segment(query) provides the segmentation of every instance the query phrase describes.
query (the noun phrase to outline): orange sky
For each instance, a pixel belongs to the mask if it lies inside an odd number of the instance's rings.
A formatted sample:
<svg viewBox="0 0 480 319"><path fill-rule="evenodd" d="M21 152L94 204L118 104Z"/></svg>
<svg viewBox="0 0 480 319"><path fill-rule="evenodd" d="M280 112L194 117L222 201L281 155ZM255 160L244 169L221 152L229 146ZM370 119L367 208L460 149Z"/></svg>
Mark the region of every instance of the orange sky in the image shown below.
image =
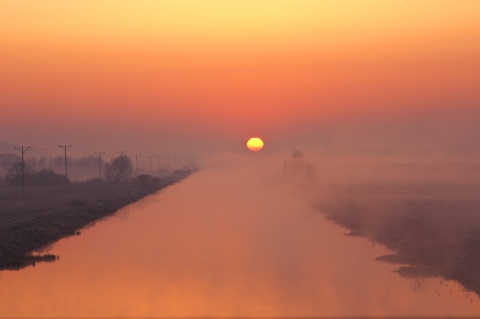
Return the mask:
<svg viewBox="0 0 480 319"><path fill-rule="evenodd" d="M253 135L275 136L276 132L358 116L381 114L390 116L421 111L431 112L477 108L480 100L480 1L453 0L343 1L287 1L281 0L257 1L135 1L115 0L93 1L44 1L0 0L0 76L1 140L20 144L52 139L61 133L80 143L82 135L90 140L98 134L108 135L113 130L125 135L137 134L133 141L142 140L141 134L165 134L163 129L184 136L200 133L244 138ZM28 127L25 134L19 133L19 122Z"/></svg>

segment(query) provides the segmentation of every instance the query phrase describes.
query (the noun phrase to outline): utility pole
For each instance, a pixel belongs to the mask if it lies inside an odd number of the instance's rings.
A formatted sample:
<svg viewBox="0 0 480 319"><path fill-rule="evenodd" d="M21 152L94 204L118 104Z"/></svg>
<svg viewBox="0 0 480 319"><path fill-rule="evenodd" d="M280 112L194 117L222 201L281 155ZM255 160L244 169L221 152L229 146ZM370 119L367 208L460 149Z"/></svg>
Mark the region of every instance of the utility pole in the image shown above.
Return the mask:
<svg viewBox="0 0 480 319"><path fill-rule="evenodd" d="M160 172L160 155L157 155L157 171Z"/></svg>
<svg viewBox="0 0 480 319"><path fill-rule="evenodd" d="M135 156L136 170L136 176L137 178L139 174L137 173L139 172L138 169L138 156L142 155L140 154L135 154L131 156Z"/></svg>
<svg viewBox="0 0 480 319"><path fill-rule="evenodd" d="M15 147L15 149L20 151L22 156L21 167L21 173L22 191L22 198L24 195L24 165L25 167L24 160L24 153L31 147L29 146L27 147L21 146L21 148L17 147Z"/></svg>
<svg viewBox="0 0 480 319"><path fill-rule="evenodd" d="M154 157L154 155L150 155L149 157L150 163L149 161L150 165L150 175L152 175L152 157Z"/></svg>
<svg viewBox="0 0 480 319"><path fill-rule="evenodd" d="M99 165L99 176L100 180L102 179L102 175L101 160L101 156L105 154L105 152L97 152L99 153L95 153L93 154L98 155Z"/></svg>
<svg viewBox="0 0 480 319"><path fill-rule="evenodd" d="M67 160L67 149L68 149L73 145L59 145L59 147L64 149L65 159L65 174L66 182L68 185L68 177Z"/></svg>

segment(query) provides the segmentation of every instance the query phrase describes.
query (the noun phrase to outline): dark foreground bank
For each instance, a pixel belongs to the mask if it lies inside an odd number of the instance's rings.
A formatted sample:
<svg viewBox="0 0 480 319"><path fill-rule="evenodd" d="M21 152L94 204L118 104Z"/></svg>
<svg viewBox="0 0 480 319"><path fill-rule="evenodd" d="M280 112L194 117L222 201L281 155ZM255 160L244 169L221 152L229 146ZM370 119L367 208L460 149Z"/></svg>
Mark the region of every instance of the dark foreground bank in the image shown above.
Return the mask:
<svg viewBox="0 0 480 319"><path fill-rule="evenodd" d="M72 183L63 187L33 188L26 189L25 197L22 197L16 188L8 188L4 187L0 189L0 270L5 269L17 270L42 261L54 261L58 257L50 254L31 254L44 248L63 237L80 234L79 230L86 225L101 218L114 214L117 210L146 196L175 183L190 175L191 171L179 171L161 179L156 179L145 177L118 184L111 184L99 180L76 183Z"/></svg>
<svg viewBox="0 0 480 319"><path fill-rule="evenodd" d="M337 187L336 191L324 189L327 196L319 200L318 207L332 220L350 230L349 236L359 236L368 238L389 248L394 253L383 256L378 256L378 260L398 265L397 272L404 277L439 277L457 281L467 289L480 294L480 183L451 183L360 184Z"/></svg>

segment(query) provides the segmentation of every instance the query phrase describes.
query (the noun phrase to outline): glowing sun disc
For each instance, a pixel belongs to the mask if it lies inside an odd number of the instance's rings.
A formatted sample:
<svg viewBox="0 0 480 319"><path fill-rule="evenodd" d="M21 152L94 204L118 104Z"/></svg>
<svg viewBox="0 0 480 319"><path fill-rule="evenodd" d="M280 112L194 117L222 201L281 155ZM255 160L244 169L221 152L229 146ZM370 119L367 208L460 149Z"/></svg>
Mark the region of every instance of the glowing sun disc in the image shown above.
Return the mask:
<svg viewBox="0 0 480 319"><path fill-rule="evenodd" d="M256 137L253 137L249 139L247 143L247 148L251 151L255 151L253 152L259 151L264 147L264 143L260 138Z"/></svg>

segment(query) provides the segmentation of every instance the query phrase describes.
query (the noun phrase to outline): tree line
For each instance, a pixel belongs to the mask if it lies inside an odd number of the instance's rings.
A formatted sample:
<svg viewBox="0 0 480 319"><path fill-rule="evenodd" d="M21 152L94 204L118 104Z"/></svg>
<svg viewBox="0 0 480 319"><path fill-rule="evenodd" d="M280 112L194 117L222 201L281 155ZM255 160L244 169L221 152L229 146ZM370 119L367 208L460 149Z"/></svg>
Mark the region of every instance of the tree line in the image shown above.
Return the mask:
<svg viewBox="0 0 480 319"><path fill-rule="evenodd" d="M39 158L34 157L30 157L25 159L25 164L29 166L32 169L37 170L46 169L55 170L59 170L63 169L64 165L64 157L62 156L49 157L43 156ZM98 157L93 155L76 158L69 158L67 159L69 167L73 167L79 170L90 170L94 169L98 167ZM0 154L0 168L7 170L13 165L18 162L21 161L21 157L16 154L10 153ZM104 164L103 159L101 164Z"/></svg>
<svg viewBox="0 0 480 319"><path fill-rule="evenodd" d="M25 161L23 164L23 174L24 182L30 186L55 186L65 184L65 175L57 172L50 168L44 168L36 169L38 162L42 163L39 167L45 167L44 163L41 158L40 161ZM133 170L132 161L126 156L121 155L106 163L100 163L104 165L103 176L107 182L119 183L129 178ZM0 157L0 165L7 168L5 177L5 181L8 186L20 186L22 183L22 165L21 158L13 154L1 154L6 156ZM75 164L82 168L98 168L98 157L92 156L70 161ZM50 163L56 163L57 158L50 159ZM59 157L63 162L63 158ZM91 165L93 159L94 164Z"/></svg>

